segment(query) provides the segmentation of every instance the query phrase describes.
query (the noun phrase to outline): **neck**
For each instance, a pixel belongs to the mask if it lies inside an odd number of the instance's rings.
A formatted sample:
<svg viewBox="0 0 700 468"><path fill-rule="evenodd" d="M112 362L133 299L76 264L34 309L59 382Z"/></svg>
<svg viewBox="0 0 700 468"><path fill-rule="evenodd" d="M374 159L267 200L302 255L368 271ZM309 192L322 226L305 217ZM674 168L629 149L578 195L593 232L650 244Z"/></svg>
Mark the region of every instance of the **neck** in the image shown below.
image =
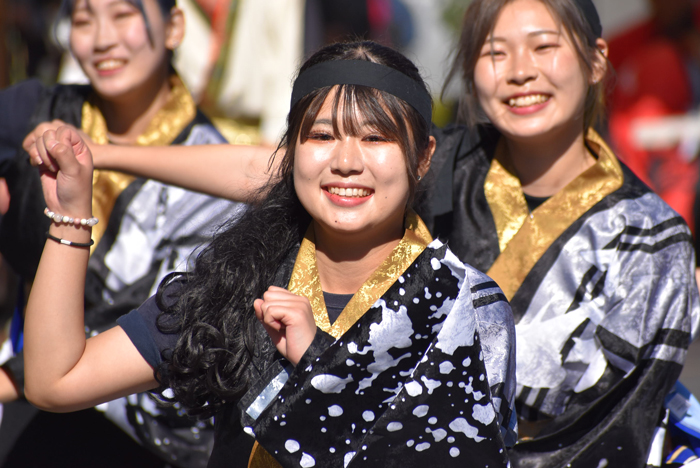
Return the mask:
<svg viewBox="0 0 700 468"><path fill-rule="evenodd" d="M507 156L512 163L520 180L523 192L529 195L540 197L549 197L557 193L587 169L595 164L596 160L587 149L583 132L579 131L557 138L547 138L546 141L520 140L505 139Z"/></svg>
<svg viewBox="0 0 700 468"><path fill-rule="evenodd" d="M358 234L340 235L328 232L314 222L316 246L316 258L319 277L323 291L338 294L354 294L384 261L403 238L404 232L403 223L397 228L383 233L378 236L374 234L366 235Z"/></svg>
<svg viewBox="0 0 700 468"><path fill-rule="evenodd" d="M167 102L170 95L170 83L166 76L147 90L140 90L109 100L98 97L98 106L104 117L108 132L109 138L114 144L134 145L137 141L138 137L144 133L157 113Z"/></svg>

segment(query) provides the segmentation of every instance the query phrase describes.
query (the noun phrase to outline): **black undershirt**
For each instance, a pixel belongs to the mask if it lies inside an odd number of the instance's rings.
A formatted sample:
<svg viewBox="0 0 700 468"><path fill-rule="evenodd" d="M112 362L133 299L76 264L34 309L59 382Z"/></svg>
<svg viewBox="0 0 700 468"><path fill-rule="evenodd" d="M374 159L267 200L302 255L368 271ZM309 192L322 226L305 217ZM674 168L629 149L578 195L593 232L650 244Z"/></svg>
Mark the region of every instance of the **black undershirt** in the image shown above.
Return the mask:
<svg viewBox="0 0 700 468"><path fill-rule="evenodd" d="M551 197L537 197L529 195L524 193L524 195L529 211L531 212L533 211L543 203Z"/></svg>
<svg viewBox="0 0 700 468"><path fill-rule="evenodd" d="M327 311L331 325L335 322L347 304L353 296L353 294L338 294L328 293L324 291L323 293Z"/></svg>

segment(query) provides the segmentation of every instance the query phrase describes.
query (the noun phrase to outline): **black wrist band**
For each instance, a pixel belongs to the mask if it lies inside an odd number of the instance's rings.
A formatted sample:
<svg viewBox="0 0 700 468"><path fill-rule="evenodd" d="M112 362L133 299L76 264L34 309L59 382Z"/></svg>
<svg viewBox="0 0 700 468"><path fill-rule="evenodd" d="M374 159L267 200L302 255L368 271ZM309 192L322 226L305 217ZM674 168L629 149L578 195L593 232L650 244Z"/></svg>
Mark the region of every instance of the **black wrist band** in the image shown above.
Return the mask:
<svg viewBox="0 0 700 468"><path fill-rule="evenodd" d="M69 241L52 235L47 231L46 236L49 239L64 245L75 247L81 247L88 248L94 245L94 240L91 239L89 243L81 243Z"/></svg>

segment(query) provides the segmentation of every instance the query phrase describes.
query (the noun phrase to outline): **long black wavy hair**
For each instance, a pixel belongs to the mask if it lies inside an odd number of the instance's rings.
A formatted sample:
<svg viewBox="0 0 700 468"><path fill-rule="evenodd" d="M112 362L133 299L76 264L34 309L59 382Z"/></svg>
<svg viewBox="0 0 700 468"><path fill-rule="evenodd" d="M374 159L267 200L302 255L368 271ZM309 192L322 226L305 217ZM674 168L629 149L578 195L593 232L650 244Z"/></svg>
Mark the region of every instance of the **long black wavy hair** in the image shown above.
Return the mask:
<svg viewBox="0 0 700 468"><path fill-rule="evenodd" d="M164 360L155 373L163 386L172 388L171 399L179 402L192 414L207 417L219 411L226 402L238 399L248 388L248 375L259 325L253 311L253 302L267 290L283 262L297 249L312 219L297 198L294 188L293 171L296 144L305 142L320 109L331 91L331 87L319 89L304 97L289 112L286 133L273 158L284 152L284 156L269 186L240 219L229 222L197 258L192 272L171 274L159 287L156 300L161 312L157 323L162 332L180 334L173 352L164 353ZM341 122L344 134L357 135L360 130L359 117L382 134L400 145L406 157L411 193L415 191L419 163L429 144L429 126L411 106L390 94L365 86L341 85L333 96L333 130L338 135ZM330 45L311 56L300 69L300 73L315 64L335 60L367 60L397 69L425 86L415 65L398 52L375 43L366 41Z"/></svg>

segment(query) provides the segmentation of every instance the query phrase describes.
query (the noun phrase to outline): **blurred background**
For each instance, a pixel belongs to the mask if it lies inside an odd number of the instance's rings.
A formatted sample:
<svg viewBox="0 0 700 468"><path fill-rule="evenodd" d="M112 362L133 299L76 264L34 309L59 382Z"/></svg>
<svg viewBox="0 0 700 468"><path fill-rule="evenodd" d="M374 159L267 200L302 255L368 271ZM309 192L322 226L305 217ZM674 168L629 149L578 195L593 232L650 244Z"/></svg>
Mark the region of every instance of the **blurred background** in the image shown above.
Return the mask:
<svg viewBox="0 0 700 468"><path fill-rule="evenodd" d="M283 129L294 70L308 54L329 42L360 37L373 39L397 48L418 63L436 98L440 95L467 0L177 0L187 17L187 37L176 53L175 66L201 106L232 143L275 142ZM688 221L694 231L697 223L698 155L700 148L700 33L700 7L696 0L594 0L598 7L605 37L610 43L610 60L616 71L609 98L609 115L600 128L622 159ZM0 0L0 89L34 76L46 84L87 81L64 48L68 25L53 24L59 0ZM700 395L700 342L692 344L682 380L696 395ZM436 106L435 123L442 126L452 122L459 89L450 85ZM12 273L0 269L0 326L8 317L14 302Z"/></svg>

